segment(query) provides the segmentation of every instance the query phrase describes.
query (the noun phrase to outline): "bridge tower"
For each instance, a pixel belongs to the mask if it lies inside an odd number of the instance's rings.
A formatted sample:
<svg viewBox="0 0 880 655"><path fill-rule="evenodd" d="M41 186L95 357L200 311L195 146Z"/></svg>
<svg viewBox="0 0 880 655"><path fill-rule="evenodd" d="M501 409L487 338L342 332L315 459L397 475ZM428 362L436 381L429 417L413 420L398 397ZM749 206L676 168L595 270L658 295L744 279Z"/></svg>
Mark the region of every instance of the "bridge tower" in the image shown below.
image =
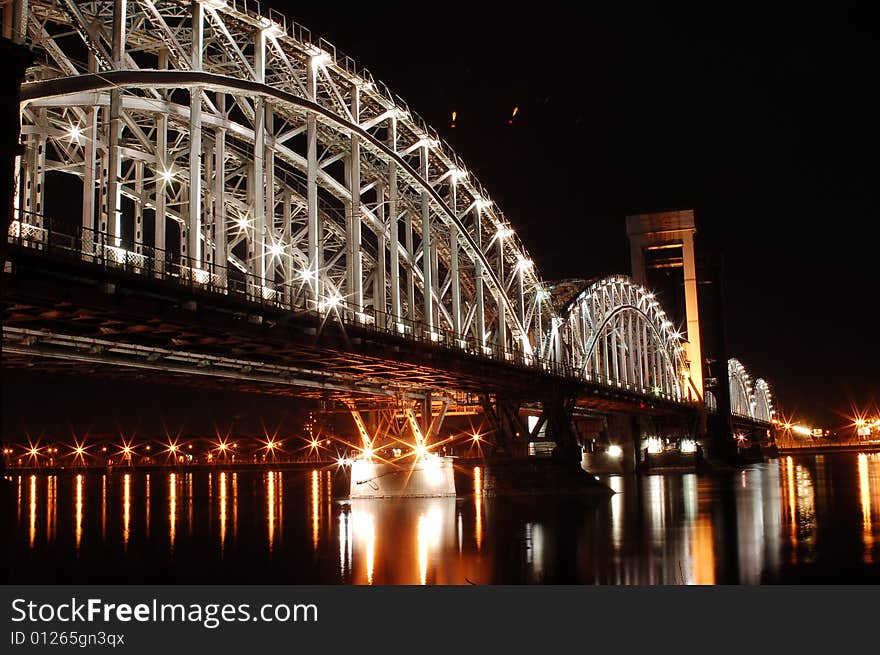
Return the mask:
<svg viewBox="0 0 880 655"><path fill-rule="evenodd" d="M671 312L673 320L682 322L686 358L689 363L689 383L685 392L692 399L704 399L703 361L701 349L697 270L694 243L695 225L693 209L627 216L626 222L631 251L632 276L635 281L664 295L660 303Z"/></svg>
<svg viewBox="0 0 880 655"><path fill-rule="evenodd" d="M694 238L696 227L693 209L627 216L626 220L631 252L632 278L655 291L677 327L681 327L686 357L689 363L689 392L692 398L704 401L707 409L706 424L697 431L711 436L711 450L718 456L726 458L736 453L732 423L724 308L723 262L717 253L697 251Z"/></svg>

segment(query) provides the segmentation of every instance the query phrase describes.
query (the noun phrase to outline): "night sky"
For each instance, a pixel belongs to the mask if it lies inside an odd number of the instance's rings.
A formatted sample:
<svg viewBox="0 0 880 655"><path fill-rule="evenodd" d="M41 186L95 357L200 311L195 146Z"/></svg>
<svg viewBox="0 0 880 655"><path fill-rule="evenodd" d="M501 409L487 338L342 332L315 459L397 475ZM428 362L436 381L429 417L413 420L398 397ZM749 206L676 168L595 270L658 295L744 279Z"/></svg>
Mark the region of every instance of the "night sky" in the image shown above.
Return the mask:
<svg viewBox="0 0 880 655"><path fill-rule="evenodd" d="M527 12L510 3L411 3L409 9L369 10L375 3L264 2L329 40L387 84L448 141L485 186L517 230L545 280L630 272L624 217L630 213L695 208L700 247L723 254L726 266L728 346L754 375L769 379L787 415L831 427L844 423L852 402L863 407L880 400L880 360L876 338L878 322L878 206L877 61L876 23L864 12L835 3L818 11L803 5L748 10L735 3L725 15L717 7L656 9L631 5L614 15L578 5L576 13L566 13L566 6L537 3ZM4 414L26 410L34 401L4 387ZM184 391L164 392L162 403L176 416L173 403L190 404ZM450 128L452 111L458 114L455 129Z"/></svg>

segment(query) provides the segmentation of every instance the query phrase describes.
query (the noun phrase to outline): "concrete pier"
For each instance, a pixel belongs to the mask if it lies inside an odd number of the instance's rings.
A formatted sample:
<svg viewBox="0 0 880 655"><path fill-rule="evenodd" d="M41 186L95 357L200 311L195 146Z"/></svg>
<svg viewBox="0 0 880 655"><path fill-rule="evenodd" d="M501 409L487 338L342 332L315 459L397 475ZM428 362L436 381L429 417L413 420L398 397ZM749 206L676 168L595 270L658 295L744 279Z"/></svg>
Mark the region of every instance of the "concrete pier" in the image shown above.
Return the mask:
<svg viewBox="0 0 880 655"><path fill-rule="evenodd" d="M427 455L414 462L394 463L394 464L367 459L356 459L352 462L351 469L350 495L352 499L367 498L410 497L418 498L455 496L456 492L454 479L453 458L433 455Z"/></svg>

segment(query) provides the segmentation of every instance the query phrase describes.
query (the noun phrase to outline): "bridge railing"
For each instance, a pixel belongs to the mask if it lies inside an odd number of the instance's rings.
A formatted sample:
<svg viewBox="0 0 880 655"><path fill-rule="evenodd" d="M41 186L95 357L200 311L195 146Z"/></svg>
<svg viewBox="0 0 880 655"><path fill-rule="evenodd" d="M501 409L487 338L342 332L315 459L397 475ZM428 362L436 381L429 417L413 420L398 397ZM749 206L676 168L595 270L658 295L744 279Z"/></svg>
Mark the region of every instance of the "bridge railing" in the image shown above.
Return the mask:
<svg viewBox="0 0 880 655"><path fill-rule="evenodd" d="M194 293L216 295L237 299L259 307L310 314L322 320L331 320L362 329L435 346L538 370L566 379L583 381L656 399L679 400L654 388L608 378L556 360L543 358L516 346L504 348L496 343L479 343L472 334L460 334L441 328L430 329L420 321L398 316L369 307L354 308L342 298L331 298L318 302L310 295L308 281L291 283L259 277L235 267L228 267L209 262L202 263L179 253L155 248L121 237L25 212L18 212L8 230L7 243L26 250L43 252L53 257L82 262L107 270L147 277L186 287Z"/></svg>

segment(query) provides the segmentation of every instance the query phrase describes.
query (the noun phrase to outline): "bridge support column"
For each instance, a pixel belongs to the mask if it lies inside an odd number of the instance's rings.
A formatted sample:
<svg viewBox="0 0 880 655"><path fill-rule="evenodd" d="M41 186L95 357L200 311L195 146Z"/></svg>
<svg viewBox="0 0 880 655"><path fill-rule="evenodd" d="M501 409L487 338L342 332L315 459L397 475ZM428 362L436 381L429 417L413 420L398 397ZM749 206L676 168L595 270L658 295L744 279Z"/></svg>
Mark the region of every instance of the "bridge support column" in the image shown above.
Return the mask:
<svg viewBox="0 0 880 655"><path fill-rule="evenodd" d="M187 239L181 243L181 249L188 256L188 265L194 269L202 268L202 248L201 244L202 230L202 93L201 87L194 87L190 89L189 144L189 193L188 204L189 212L187 224ZM192 20L191 64L194 71L202 71L203 33L203 7L198 1L191 4Z"/></svg>
<svg viewBox="0 0 880 655"><path fill-rule="evenodd" d="M27 33L27 26L29 10L28 4L28 0L19 0L16 2L12 3L12 9L11 24L8 30L4 27L4 32L8 31L12 39L15 44L24 44ZM10 10L8 6L4 11L4 19Z"/></svg>
<svg viewBox="0 0 880 655"><path fill-rule="evenodd" d="M477 339L482 355L482 350L485 346L486 337L485 322L484 296L483 277L484 272L481 261L478 258L475 263L475 290L476 312ZM482 253L482 241L481 214L482 210L480 202L476 202L474 210L474 233L477 247Z"/></svg>
<svg viewBox="0 0 880 655"><path fill-rule="evenodd" d="M225 200L225 148L226 130L218 127L215 131L214 163L213 168L214 179L213 202L213 235L214 247L213 262L216 275L224 274L227 261L226 215ZM226 94L218 93L216 101L218 112L225 113L225 106ZM220 284L226 284L225 278Z"/></svg>
<svg viewBox="0 0 880 655"><path fill-rule="evenodd" d="M421 213L422 227L421 242L423 278L423 294L424 304L422 321L433 339L434 327L434 320L433 299L435 294L431 260L431 230L428 192L423 191L421 195ZM420 169L422 177L427 180L429 172L428 147L426 143L420 150Z"/></svg>
<svg viewBox="0 0 880 655"><path fill-rule="evenodd" d="M461 312L461 299L460 284L459 261L459 249L458 236L457 232L453 228L450 235L450 276L452 281L453 325L453 330L457 340L461 338L462 329ZM458 218L457 197L457 181L458 173L457 169L452 169L450 176L450 194L449 201L453 212Z"/></svg>
<svg viewBox="0 0 880 655"><path fill-rule="evenodd" d="M308 235L308 270L305 276L310 288L315 311L322 300L322 289L321 278L323 263L322 237L321 233L322 227L318 209L317 176L318 172L317 153L317 117L315 112L309 111L306 118L307 150L307 193ZM313 56L309 59L307 81L307 91L308 99L315 102L317 97L317 71L319 64L317 56Z"/></svg>
<svg viewBox="0 0 880 655"><path fill-rule="evenodd" d="M543 401L542 404L547 426L546 435L556 443L553 456L558 461L566 464L570 463L574 466L579 466L581 449L580 450L579 438L572 420L575 398L558 390L548 399Z"/></svg>
<svg viewBox="0 0 880 655"><path fill-rule="evenodd" d="M377 200L376 215L379 222L384 228L377 233L377 255L373 286L373 309L375 316L376 324L386 328L388 327L386 320L387 305L386 292L386 256L387 242L384 230L386 223L386 209L384 200L385 192L384 182L380 179L376 181L376 190Z"/></svg>
<svg viewBox="0 0 880 655"><path fill-rule="evenodd" d="M111 238L111 245L119 247L121 235L121 188L122 156L120 141L122 130L122 92L120 88L113 88L110 93L109 122L107 138L108 156L108 170L107 174L108 190L106 230ZM115 0L114 4L112 30L112 54L113 64L116 69L123 68L126 37L126 16L127 4L126 0Z"/></svg>
<svg viewBox="0 0 880 655"><path fill-rule="evenodd" d="M156 130L157 160L154 183L155 203L154 238L154 259L153 264L155 272L161 275L164 270L166 242L166 205L167 201L166 188L172 178L166 157L168 152L168 115L160 112L156 117ZM167 51L159 52L159 69L167 68Z"/></svg>
<svg viewBox="0 0 880 655"><path fill-rule="evenodd" d="M138 160L135 164L135 188L134 211L134 252L140 255L143 251L143 217L144 203L143 199L144 195L144 162ZM139 273L141 269L138 266L135 270Z"/></svg>
<svg viewBox="0 0 880 655"><path fill-rule="evenodd" d="M361 185L360 142L359 137L352 135L350 139L350 151L346 160L345 170L346 182L352 198L347 204L346 226L347 250L346 254L347 268L347 277L346 304L354 314L356 320L361 321L363 309L363 293L361 239ZM360 111L360 87L355 83L351 88L351 111L354 123L359 123Z"/></svg>
<svg viewBox="0 0 880 655"><path fill-rule="evenodd" d="M191 90L190 107L189 180L188 217L186 229L187 239L181 238L181 253L186 255L188 261L187 265L194 269L201 268L202 259L201 252L202 212L201 190L202 184L202 167L201 92L200 88L193 88Z"/></svg>
<svg viewBox="0 0 880 655"><path fill-rule="evenodd" d="M251 282L255 287L253 291L257 300L263 297L267 274L266 258L267 254L266 195L265 179L266 175L266 129L267 102L262 98L257 98L254 102L254 123L253 166L249 198L253 212L252 249L252 262L247 262L255 278ZM266 41L265 30L259 29L254 36L254 48L255 52L254 69L257 83L265 80L265 59Z"/></svg>
<svg viewBox="0 0 880 655"><path fill-rule="evenodd" d="M493 432L496 450L496 454L510 456L526 454L521 446L524 442L523 435L528 435L527 427L519 415L520 401L506 398L483 396L481 400L484 412Z"/></svg>
<svg viewBox="0 0 880 655"><path fill-rule="evenodd" d="M82 240L82 249L84 254L92 255L93 251L92 244L95 239L94 231L95 227L95 176L98 118L98 107L92 107L85 110L87 122L83 131L84 142L83 147L84 171L83 175ZM94 56L91 52L89 57L90 63L94 61Z"/></svg>
<svg viewBox="0 0 880 655"><path fill-rule="evenodd" d="M621 469L625 472L632 472L636 470L640 461L639 454L641 444L642 432L640 417L636 415L619 413L613 413L608 415L606 423L606 434L609 445L618 445L622 450Z"/></svg>
<svg viewBox="0 0 880 655"><path fill-rule="evenodd" d="M27 137L27 154L25 192L25 201L23 205L27 213L20 217L23 223L33 225L37 227L43 227L45 176L46 150L46 138L44 134L32 134ZM41 108L38 112L38 119L41 125L47 125L46 110Z"/></svg>
<svg viewBox="0 0 880 655"><path fill-rule="evenodd" d="M504 299L502 296L503 292L500 288L496 293L497 317L496 324L498 345L501 352L501 357L506 359L507 343L507 323ZM499 228L497 240L498 246L498 278L502 285L505 283L504 258L504 250L503 245L504 235L503 228Z"/></svg>
<svg viewBox="0 0 880 655"><path fill-rule="evenodd" d="M390 280L391 292L391 313L395 321L400 322L402 317L400 291L399 230L397 173L396 160L389 163L388 174L389 248ZM392 116L389 121L388 128L388 145L392 152L397 153L396 118Z"/></svg>

